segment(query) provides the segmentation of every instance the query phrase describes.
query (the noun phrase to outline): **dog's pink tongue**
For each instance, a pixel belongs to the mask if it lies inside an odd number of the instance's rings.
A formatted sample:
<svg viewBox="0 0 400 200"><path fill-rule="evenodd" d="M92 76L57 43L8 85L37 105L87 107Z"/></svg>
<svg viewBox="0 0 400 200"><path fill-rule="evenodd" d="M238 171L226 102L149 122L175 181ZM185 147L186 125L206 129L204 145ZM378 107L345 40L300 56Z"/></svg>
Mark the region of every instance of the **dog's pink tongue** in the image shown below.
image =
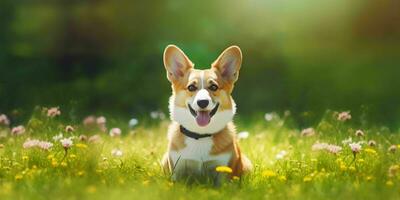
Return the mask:
<svg viewBox="0 0 400 200"><path fill-rule="evenodd" d="M210 121L210 117L209 112L205 111L199 111L196 118L197 124L200 126L204 126L208 125Z"/></svg>

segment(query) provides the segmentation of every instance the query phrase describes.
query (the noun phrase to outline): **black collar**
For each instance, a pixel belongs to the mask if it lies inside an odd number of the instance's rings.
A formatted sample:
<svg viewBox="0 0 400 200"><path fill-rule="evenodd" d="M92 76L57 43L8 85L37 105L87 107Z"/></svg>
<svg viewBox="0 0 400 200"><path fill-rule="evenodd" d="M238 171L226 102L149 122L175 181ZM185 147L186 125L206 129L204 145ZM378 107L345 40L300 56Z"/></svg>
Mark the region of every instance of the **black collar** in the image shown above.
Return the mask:
<svg viewBox="0 0 400 200"><path fill-rule="evenodd" d="M180 132L181 130L182 134L186 135L188 137L198 140L200 138L210 137L213 135L211 134L201 134L190 131L185 128L181 125L180 128Z"/></svg>

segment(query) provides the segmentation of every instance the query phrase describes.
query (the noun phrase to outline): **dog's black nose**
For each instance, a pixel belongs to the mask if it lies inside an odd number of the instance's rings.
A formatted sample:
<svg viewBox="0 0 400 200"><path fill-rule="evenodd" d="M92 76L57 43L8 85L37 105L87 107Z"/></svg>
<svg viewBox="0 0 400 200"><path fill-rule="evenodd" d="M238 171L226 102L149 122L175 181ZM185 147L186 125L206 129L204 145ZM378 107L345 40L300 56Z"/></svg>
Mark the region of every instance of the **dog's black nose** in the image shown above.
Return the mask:
<svg viewBox="0 0 400 200"><path fill-rule="evenodd" d="M197 103L200 108L204 108L208 106L209 102L209 100L198 100Z"/></svg>

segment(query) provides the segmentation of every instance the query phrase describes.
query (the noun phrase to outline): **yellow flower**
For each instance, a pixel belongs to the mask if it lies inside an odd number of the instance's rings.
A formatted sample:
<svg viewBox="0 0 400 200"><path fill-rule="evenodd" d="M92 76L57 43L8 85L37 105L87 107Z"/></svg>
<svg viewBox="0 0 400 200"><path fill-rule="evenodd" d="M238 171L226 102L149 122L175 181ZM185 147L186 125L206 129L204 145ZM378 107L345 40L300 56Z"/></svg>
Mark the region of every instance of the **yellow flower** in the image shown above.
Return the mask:
<svg viewBox="0 0 400 200"><path fill-rule="evenodd" d="M22 175L18 174L16 175L15 176L15 180L20 180L24 177Z"/></svg>
<svg viewBox="0 0 400 200"><path fill-rule="evenodd" d="M30 158L27 156L22 156L22 160L25 161L26 161Z"/></svg>
<svg viewBox="0 0 400 200"><path fill-rule="evenodd" d="M57 167L58 165L58 163L56 159L52 159L51 165L54 167Z"/></svg>
<svg viewBox="0 0 400 200"><path fill-rule="evenodd" d="M262 176L268 178L277 176L276 175L276 173L274 171L270 170L265 170L262 174Z"/></svg>
<svg viewBox="0 0 400 200"><path fill-rule="evenodd" d="M371 176L367 176L366 179L368 181L370 181L374 178Z"/></svg>
<svg viewBox="0 0 400 200"><path fill-rule="evenodd" d="M376 150L375 150L371 148L367 148L363 150L368 153L373 155L377 155L377 154Z"/></svg>
<svg viewBox="0 0 400 200"><path fill-rule="evenodd" d="M312 178L307 176L303 178L303 182L309 182L313 179Z"/></svg>
<svg viewBox="0 0 400 200"><path fill-rule="evenodd" d="M75 159L77 156L75 154L71 154L69 156L71 159Z"/></svg>
<svg viewBox="0 0 400 200"><path fill-rule="evenodd" d="M82 143L79 143L75 145L77 148L86 149L88 146L87 145Z"/></svg>
<svg viewBox="0 0 400 200"><path fill-rule="evenodd" d="M386 182L387 187L388 186L393 186L394 185L393 181L389 180Z"/></svg>
<svg viewBox="0 0 400 200"><path fill-rule="evenodd" d="M97 191L95 190L97 190L95 186L91 185L92 186L88 186L86 189L86 191L89 193L93 193Z"/></svg>
<svg viewBox="0 0 400 200"><path fill-rule="evenodd" d="M76 174L79 176L82 176L86 173L84 171L80 171Z"/></svg>
<svg viewBox="0 0 400 200"><path fill-rule="evenodd" d="M342 171L346 171L347 169L347 165L346 167L344 163L341 163L340 166L340 170Z"/></svg>
<svg viewBox="0 0 400 200"><path fill-rule="evenodd" d="M62 161L60 165L63 167L67 167L67 163L63 161L63 163Z"/></svg>
<svg viewBox="0 0 400 200"><path fill-rule="evenodd" d="M283 182L285 182L287 180L286 176L282 176L284 175L280 176L279 175L278 180L279 180Z"/></svg>
<svg viewBox="0 0 400 200"><path fill-rule="evenodd" d="M51 154L47 156L47 159L51 160L55 157L53 156L55 155Z"/></svg>
<svg viewBox="0 0 400 200"><path fill-rule="evenodd" d="M218 172L223 173L232 173L232 169L230 167L224 166L219 166L214 169Z"/></svg>
<svg viewBox="0 0 400 200"><path fill-rule="evenodd" d="M148 180L146 180L141 183L146 186L148 185L150 181Z"/></svg>

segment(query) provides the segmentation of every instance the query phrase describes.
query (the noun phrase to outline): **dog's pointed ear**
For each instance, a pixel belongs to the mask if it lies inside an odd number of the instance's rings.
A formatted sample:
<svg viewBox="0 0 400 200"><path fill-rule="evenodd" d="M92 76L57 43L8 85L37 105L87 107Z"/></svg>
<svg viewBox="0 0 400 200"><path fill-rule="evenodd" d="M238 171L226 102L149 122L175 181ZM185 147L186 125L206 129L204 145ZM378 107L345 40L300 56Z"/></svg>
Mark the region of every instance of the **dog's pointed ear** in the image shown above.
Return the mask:
<svg viewBox="0 0 400 200"><path fill-rule="evenodd" d="M194 65L184 53L181 49L174 45L169 45L165 48L163 57L164 65L167 71L167 76L168 80L172 82L174 81L178 81L185 76L185 75L189 70L193 68Z"/></svg>
<svg viewBox="0 0 400 200"><path fill-rule="evenodd" d="M237 81L242 61L242 54L240 48L237 46L230 46L230 47L223 51L220 56L216 59L212 65L212 68L216 69L220 74L222 78L228 82L233 83Z"/></svg>

